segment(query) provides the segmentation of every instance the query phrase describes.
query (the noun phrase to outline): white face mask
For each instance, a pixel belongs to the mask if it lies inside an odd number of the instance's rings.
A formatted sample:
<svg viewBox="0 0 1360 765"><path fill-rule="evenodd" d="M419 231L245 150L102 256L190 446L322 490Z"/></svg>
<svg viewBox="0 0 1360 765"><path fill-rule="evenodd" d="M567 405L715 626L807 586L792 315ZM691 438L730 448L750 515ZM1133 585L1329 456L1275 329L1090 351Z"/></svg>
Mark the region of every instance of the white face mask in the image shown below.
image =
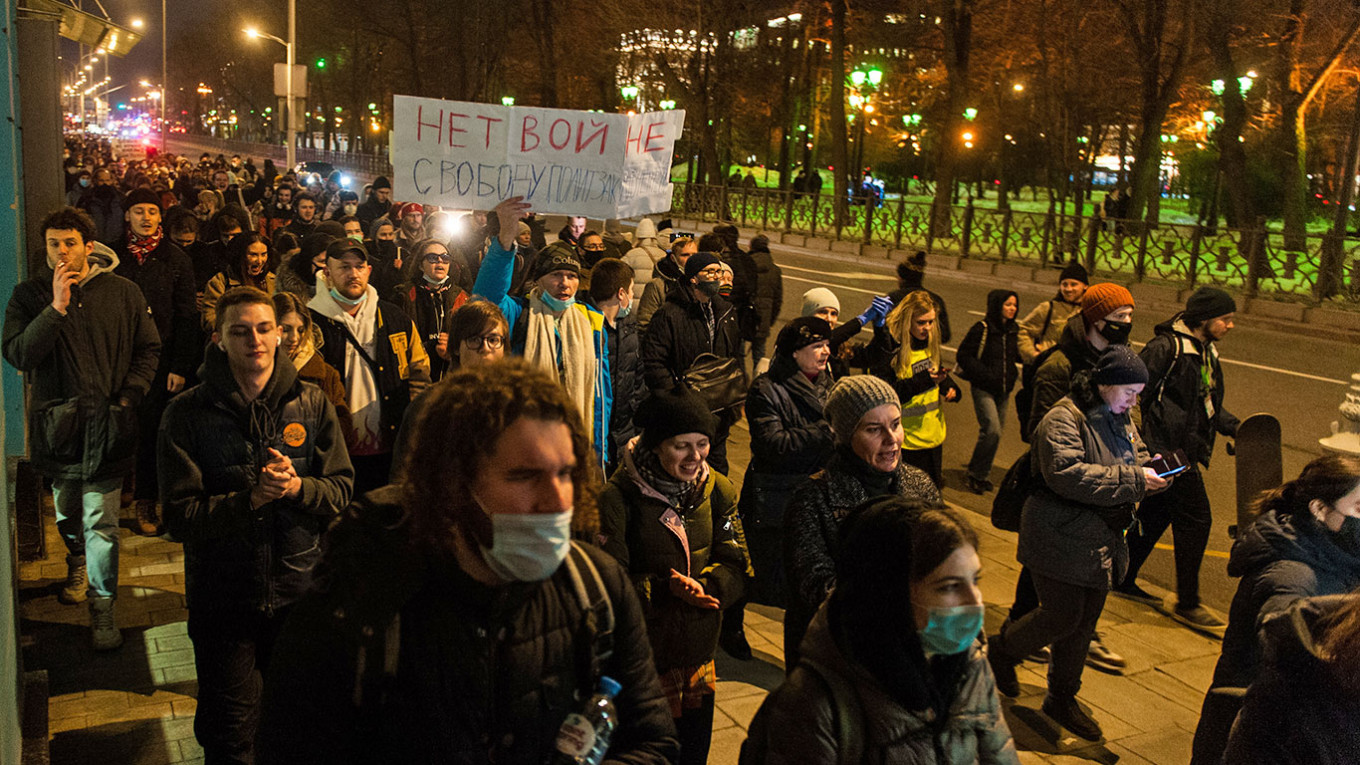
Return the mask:
<svg viewBox="0 0 1360 765"><path fill-rule="evenodd" d="M570 529L573 512L516 514L488 513L478 498L473 498L491 520L493 542L490 548L478 545L483 557L489 568L500 577L508 581L532 582L545 580L554 574L565 559L570 549Z"/></svg>

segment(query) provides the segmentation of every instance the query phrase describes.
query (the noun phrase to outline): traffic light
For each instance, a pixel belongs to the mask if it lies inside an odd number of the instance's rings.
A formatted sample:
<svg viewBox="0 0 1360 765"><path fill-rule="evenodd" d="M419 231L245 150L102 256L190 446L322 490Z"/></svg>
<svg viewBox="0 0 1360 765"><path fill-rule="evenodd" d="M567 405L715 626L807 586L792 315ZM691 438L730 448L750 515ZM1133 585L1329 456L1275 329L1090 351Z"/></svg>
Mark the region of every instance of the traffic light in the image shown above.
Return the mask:
<svg viewBox="0 0 1360 765"><path fill-rule="evenodd" d="M326 69L326 59L323 57L317 59L316 64L317 69Z"/></svg>

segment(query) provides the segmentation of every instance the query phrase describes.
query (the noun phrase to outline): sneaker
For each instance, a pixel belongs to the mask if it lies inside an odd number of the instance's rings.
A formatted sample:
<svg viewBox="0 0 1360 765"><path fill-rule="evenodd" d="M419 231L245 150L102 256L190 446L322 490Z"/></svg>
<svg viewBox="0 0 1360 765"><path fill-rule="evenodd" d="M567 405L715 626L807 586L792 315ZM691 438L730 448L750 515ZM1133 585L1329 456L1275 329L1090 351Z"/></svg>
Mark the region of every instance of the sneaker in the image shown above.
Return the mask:
<svg viewBox="0 0 1360 765"><path fill-rule="evenodd" d="M1163 599L1146 591L1137 585L1136 582L1128 582L1115 587L1112 592L1117 596L1156 607L1160 607L1163 603Z"/></svg>
<svg viewBox="0 0 1360 765"><path fill-rule="evenodd" d="M1041 709L1044 714L1078 737L1090 741L1099 741L1104 735L1098 723L1082 709L1073 697L1060 698L1048 694L1043 703Z"/></svg>
<svg viewBox="0 0 1360 765"><path fill-rule="evenodd" d="M158 536L161 532L156 500L137 500L135 504L136 512L136 530L139 535L151 537Z"/></svg>
<svg viewBox="0 0 1360 765"><path fill-rule="evenodd" d="M1014 663L999 655L992 644L988 646L987 658L993 673L997 690L1004 695L1013 698L1020 695L1020 687ZM989 639L989 643L993 643L999 636Z"/></svg>
<svg viewBox="0 0 1360 765"><path fill-rule="evenodd" d="M1086 658L1086 665L1113 674L1120 674L1127 665L1125 658L1111 650L1104 644L1102 635L1097 631L1093 635L1088 647L1088 654Z"/></svg>
<svg viewBox="0 0 1360 765"><path fill-rule="evenodd" d="M94 597L90 602L92 645L95 651L106 651L118 648L123 643L123 637L116 625L114 609L114 600L110 597Z"/></svg>
<svg viewBox="0 0 1360 765"><path fill-rule="evenodd" d="M1219 619L1203 606L1197 606L1190 608L1184 608L1178 605L1174 610L1172 615L1175 620L1193 629L1221 638L1226 627L1226 623Z"/></svg>
<svg viewBox="0 0 1360 765"><path fill-rule="evenodd" d="M1036 663L1046 664L1051 662L1051 650L1047 645L1028 655L1025 660Z"/></svg>
<svg viewBox="0 0 1360 765"><path fill-rule="evenodd" d="M66 559L68 571L65 583L58 595L59 602L70 605L86 602L87 596L88 582L85 556L68 555Z"/></svg>
<svg viewBox="0 0 1360 765"><path fill-rule="evenodd" d="M748 661L754 658L753 653L743 629L733 629L720 632L719 645L732 658L742 661Z"/></svg>
<svg viewBox="0 0 1360 765"><path fill-rule="evenodd" d="M971 492L975 494L984 494L989 490L988 481L977 479L965 473L964 480L965 487Z"/></svg>

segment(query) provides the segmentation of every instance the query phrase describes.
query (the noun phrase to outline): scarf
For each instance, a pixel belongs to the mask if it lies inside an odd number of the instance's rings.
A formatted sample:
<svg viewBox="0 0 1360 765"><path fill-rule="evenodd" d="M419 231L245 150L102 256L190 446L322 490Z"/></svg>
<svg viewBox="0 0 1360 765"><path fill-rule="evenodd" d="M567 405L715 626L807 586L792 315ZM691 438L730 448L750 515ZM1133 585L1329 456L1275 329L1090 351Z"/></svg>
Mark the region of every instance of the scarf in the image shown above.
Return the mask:
<svg viewBox="0 0 1360 765"><path fill-rule="evenodd" d="M129 252L135 256L138 265L142 265L149 254L159 247L163 237L163 227L159 224L154 232L146 237L137 236L129 227L127 232L126 241Z"/></svg>
<svg viewBox="0 0 1360 765"><path fill-rule="evenodd" d="M375 369L369 365L350 342L345 341L345 358L342 373L353 424L355 443L350 449L352 454L367 455L382 453L381 409L382 402ZM366 297L356 314L352 316L330 295L330 285L323 282L325 289L319 289L307 306L324 316L342 323L372 358L377 356L377 322L378 296L372 285L367 286Z"/></svg>
<svg viewBox="0 0 1360 765"><path fill-rule="evenodd" d="M594 435L594 403L596 386L602 382L597 379L597 358L591 325L584 311L573 306L556 318L541 297L541 290L535 289L529 299L528 324L524 357L532 366L553 374L561 383L580 410L587 433Z"/></svg>
<svg viewBox="0 0 1360 765"><path fill-rule="evenodd" d="M839 460L846 473L858 480L865 489L868 497L888 496L891 492L891 483L896 474L896 470L886 473L875 468L858 456L849 445L841 445L836 448L835 455Z"/></svg>

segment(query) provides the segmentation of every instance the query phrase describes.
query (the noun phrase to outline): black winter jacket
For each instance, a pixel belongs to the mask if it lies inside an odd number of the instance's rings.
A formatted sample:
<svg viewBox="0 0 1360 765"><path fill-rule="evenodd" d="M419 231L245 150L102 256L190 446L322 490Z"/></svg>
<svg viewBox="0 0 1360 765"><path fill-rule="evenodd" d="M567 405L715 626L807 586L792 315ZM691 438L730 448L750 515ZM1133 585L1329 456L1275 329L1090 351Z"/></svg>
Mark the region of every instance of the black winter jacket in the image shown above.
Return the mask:
<svg viewBox="0 0 1360 765"><path fill-rule="evenodd" d="M610 466L617 465L621 450L639 431L633 420L637 410L646 393L641 364L641 346L642 334L635 316L630 315L617 320L612 327L606 320L604 327L606 337L611 378L613 386L608 462Z"/></svg>
<svg viewBox="0 0 1360 765"><path fill-rule="evenodd" d="M1261 660L1260 629L1266 619L1285 610L1302 598L1346 593L1360 585L1360 538L1341 544L1343 537L1322 527L1310 517L1297 517L1268 510L1243 531L1234 543L1228 565L1228 575L1242 578L1231 605L1220 657L1214 672L1212 687L1246 687L1257 675Z"/></svg>
<svg viewBox="0 0 1360 765"><path fill-rule="evenodd" d="M670 591L669 580L672 569L695 579L726 609L742 599L752 572L738 511L736 490L726 477L710 469L701 497L692 507L675 508L653 488L638 486L629 458L617 469L599 497L601 546L627 569L641 601L655 660L659 671L697 667L715 659L722 611L699 608L686 603ZM666 521L669 510L674 512L685 533L685 542Z"/></svg>
<svg viewBox="0 0 1360 765"><path fill-rule="evenodd" d="M126 476L133 470L138 429L135 409L150 388L157 367L161 344L142 292L135 284L110 272L117 267L117 258L107 248L90 255L90 273L84 282L72 287L72 299L64 316L51 307L53 271L48 267L15 287L7 307L3 331L3 357L24 375L30 386L28 413L30 458L36 470L48 478L93 481Z"/></svg>
<svg viewBox="0 0 1360 765"><path fill-rule="evenodd" d="M141 263L130 253L125 239L114 248L120 261L113 272L137 284L145 298L162 343L158 379L168 372L188 379L195 371L202 359L203 337L199 329L200 317L195 298L196 278L192 262L167 236Z"/></svg>
<svg viewBox="0 0 1360 765"><path fill-rule="evenodd" d="M956 361L962 376L973 386L988 393L998 399L1005 399L1013 389L1019 375L1018 325L1014 319L1003 319L1001 313L1002 306L1009 297L1018 297L1014 291L999 289L988 292L986 317L972 326L958 347Z"/></svg>
<svg viewBox="0 0 1360 765"><path fill-rule="evenodd" d="M354 474L333 405L316 385L301 381L282 348L275 353L275 372L258 398L247 404L229 367L225 352L209 345L199 376L203 381L169 403L158 434L157 463L166 525L185 548L186 600L191 611L221 613L271 613L298 600L310 586L312 568L320 557L320 534L350 500ZM289 458L302 483L296 498L282 498L252 509L250 494L271 447Z"/></svg>
<svg viewBox="0 0 1360 765"><path fill-rule="evenodd" d="M259 765L307 763L543 763L552 751L558 730L566 715L580 710L594 689L587 670L595 643L565 565L546 581L487 587L464 573L451 553L437 553L412 538L396 486L371 492L350 508L327 536L316 589L295 607L274 651L262 701L257 756ZM613 653L600 670L623 686L616 703L620 718L607 763L658 764L675 760L678 750L673 723L657 678L638 600L622 568L607 553L582 545L601 575L614 612ZM379 682L361 684L356 702L356 678L369 676L364 667L388 665Z"/></svg>
<svg viewBox="0 0 1360 765"><path fill-rule="evenodd" d="M652 317L642 341L641 351L643 375L648 389L655 391L671 389L680 381L699 355L710 352L720 357L741 358L741 343L735 311L731 303L719 297L713 297L706 308L711 308L715 321L714 336L709 335L704 305L694 298L690 288L672 290L665 303Z"/></svg>
<svg viewBox="0 0 1360 765"><path fill-rule="evenodd" d="M1360 761L1360 699L1353 684L1341 681L1344 676L1352 677L1355 656L1327 657L1319 642L1346 599L1343 595L1299 601L1292 609L1267 620L1260 634L1267 660L1246 696L1224 755L1223 763L1269 763L1281 765L1349 765ZM1336 672L1335 665L1348 665L1346 675Z"/></svg>
<svg viewBox="0 0 1360 765"><path fill-rule="evenodd" d="M760 474L809 476L823 467L834 449L834 438L824 414L824 405L832 383L830 372L825 371L814 381L809 381L790 357L776 356L768 372L756 378L748 392L746 414L751 433L749 470Z"/></svg>
<svg viewBox="0 0 1360 765"><path fill-rule="evenodd" d="M446 282L447 288L442 291L432 290L421 274L397 293L398 303L415 324L430 361L430 380L436 383L445 372L448 362L437 353L439 334L448 332L453 314L467 302L469 295L451 280Z"/></svg>
<svg viewBox="0 0 1360 765"><path fill-rule="evenodd" d="M1139 353L1149 371L1149 380L1140 397L1142 420L1141 431L1151 453L1169 454L1177 448L1184 449L1190 463L1209 465L1217 432L1230 437L1235 436L1239 423L1238 419L1223 408L1224 384L1223 375L1216 348L1212 342L1204 343L1192 335L1178 315L1155 327L1155 335ZM1206 353L1212 386L1204 385L1202 369ZM1211 405L1214 417L1208 417ZM1206 398L1212 403L1206 407Z"/></svg>
<svg viewBox="0 0 1360 765"><path fill-rule="evenodd" d="M1100 355L1087 339L1084 320L1079 311L1069 319L1060 336L1057 347L1036 369L1033 379L1034 389L1028 423L1022 432L1032 434L1044 416L1055 404L1069 393L1073 376L1078 372L1093 368Z"/></svg>
<svg viewBox="0 0 1360 765"><path fill-rule="evenodd" d="M753 247L749 254L755 282L751 297L757 322L754 337L765 337L769 335L783 305L783 293L782 272L766 246L759 249Z"/></svg>

